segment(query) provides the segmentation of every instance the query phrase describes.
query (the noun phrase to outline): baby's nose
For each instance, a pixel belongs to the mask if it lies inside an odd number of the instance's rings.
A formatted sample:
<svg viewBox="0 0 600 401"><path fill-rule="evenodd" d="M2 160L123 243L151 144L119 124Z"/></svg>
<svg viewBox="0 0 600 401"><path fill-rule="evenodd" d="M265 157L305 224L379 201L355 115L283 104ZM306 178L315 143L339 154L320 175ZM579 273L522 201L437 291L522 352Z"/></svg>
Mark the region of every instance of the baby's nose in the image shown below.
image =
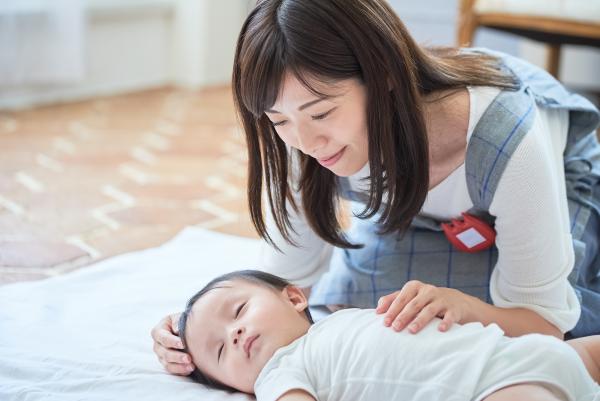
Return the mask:
<svg viewBox="0 0 600 401"><path fill-rule="evenodd" d="M238 345L241 341L241 336L243 332L244 331L240 328L236 329L235 328L233 335L233 343L234 345Z"/></svg>

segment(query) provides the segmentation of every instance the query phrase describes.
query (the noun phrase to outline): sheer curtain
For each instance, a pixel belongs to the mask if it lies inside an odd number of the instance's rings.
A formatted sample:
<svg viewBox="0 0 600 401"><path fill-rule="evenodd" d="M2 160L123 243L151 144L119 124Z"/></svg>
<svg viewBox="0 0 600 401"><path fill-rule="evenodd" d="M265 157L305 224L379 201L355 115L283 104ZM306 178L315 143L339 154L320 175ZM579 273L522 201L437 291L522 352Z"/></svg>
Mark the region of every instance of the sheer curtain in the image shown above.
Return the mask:
<svg viewBox="0 0 600 401"><path fill-rule="evenodd" d="M40 84L60 84L80 81L85 75L85 17L83 0L0 0L0 86L10 86Z"/></svg>

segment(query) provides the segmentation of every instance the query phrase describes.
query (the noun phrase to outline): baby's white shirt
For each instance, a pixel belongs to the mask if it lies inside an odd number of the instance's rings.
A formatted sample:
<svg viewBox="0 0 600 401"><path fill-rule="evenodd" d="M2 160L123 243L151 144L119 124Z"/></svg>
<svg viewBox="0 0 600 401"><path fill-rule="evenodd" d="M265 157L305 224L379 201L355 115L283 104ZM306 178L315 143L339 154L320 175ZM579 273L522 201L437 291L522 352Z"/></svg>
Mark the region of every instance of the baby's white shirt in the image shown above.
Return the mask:
<svg viewBox="0 0 600 401"><path fill-rule="evenodd" d="M421 401L479 401L497 389L513 384L534 381L554 386L569 395L565 400L593 400L593 394L600 394L600 387L591 379L577 353L569 346L554 337L538 335L529 335L511 339L504 337L501 329L495 323L485 327L479 323L452 326L448 332L438 332L439 319L435 319L418 334L410 334L405 330L397 332L383 325L383 315L378 315L372 310L349 309L337 312L315 323L305 335L277 351L261 371L254 386L257 401L274 401L290 390L302 389L319 401L363 401L386 400Z"/></svg>

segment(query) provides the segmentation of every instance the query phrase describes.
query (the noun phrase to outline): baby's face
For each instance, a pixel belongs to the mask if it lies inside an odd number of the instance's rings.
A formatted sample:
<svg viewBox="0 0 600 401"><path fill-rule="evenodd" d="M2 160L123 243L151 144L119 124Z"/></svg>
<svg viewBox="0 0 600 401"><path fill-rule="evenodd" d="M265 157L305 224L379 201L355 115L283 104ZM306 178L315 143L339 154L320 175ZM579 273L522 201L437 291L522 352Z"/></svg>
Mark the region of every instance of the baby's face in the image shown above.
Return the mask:
<svg viewBox="0 0 600 401"><path fill-rule="evenodd" d="M260 372L267 362L278 349L289 344L306 333L310 325L303 310L307 307L306 298L297 287L289 287L280 291L242 280L234 280L221 283L200 298L194 305L188 319L186 337L190 353L196 367L215 380L244 392L253 393L254 384Z"/></svg>

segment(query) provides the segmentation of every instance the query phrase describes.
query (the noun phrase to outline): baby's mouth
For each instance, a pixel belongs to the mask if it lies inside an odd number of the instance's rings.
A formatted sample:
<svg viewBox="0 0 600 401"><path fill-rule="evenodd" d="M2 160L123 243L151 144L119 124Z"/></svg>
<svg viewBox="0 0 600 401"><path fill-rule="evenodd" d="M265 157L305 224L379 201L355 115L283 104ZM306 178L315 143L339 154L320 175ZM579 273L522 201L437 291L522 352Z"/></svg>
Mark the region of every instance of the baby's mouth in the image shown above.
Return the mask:
<svg viewBox="0 0 600 401"><path fill-rule="evenodd" d="M244 350L248 358L250 357L250 350L254 342L259 336L260 335L256 335L247 338L244 344Z"/></svg>

